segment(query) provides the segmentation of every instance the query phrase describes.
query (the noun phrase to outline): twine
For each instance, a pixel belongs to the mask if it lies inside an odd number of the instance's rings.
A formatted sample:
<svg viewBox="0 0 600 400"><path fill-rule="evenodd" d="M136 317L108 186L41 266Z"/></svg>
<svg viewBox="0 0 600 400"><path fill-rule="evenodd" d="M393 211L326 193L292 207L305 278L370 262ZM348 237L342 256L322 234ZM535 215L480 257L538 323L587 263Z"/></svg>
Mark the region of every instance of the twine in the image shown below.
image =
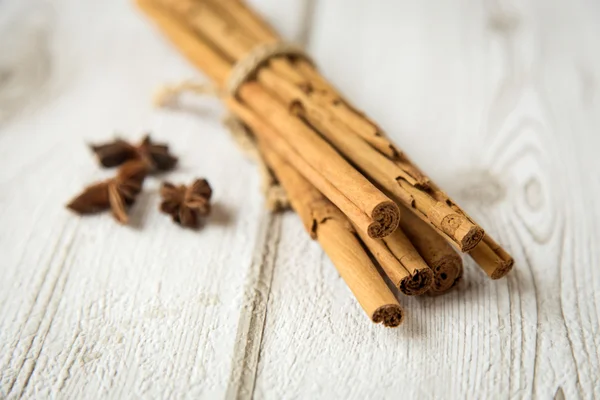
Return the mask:
<svg viewBox="0 0 600 400"><path fill-rule="evenodd" d="M187 80L171 86L163 86L155 96L154 103L158 106L166 106L184 92L190 92L202 95L210 95L223 98L226 94L235 98L242 84L255 77L257 70L272 58L281 56L300 57L313 64L312 60L299 46L285 42L275 42L273 43L264 43L257 46L253 49L243 58L234 64L227 80L225 93L213 84L200 83L193 80Z"/></svg>
<svg viewBox="0 0 600 400"><path fill-rule="evenodd" d="M234 115L230 113L223 118L223 124L227 127L237 146L239 147L243 154L257 164L258 169L261 181L261 190L265 198L267 209L274 212L288 209L290 206L289 200L285 191L265 162L254 137L245 124Z"/></svg>
<svg viewBox="0 0 600 400"><path fill-rule="evenodd" d="M176 102L181 94L188 92L200 95L207 95L217 97L223 97L223 94L216 85L209 83L204 83L193 80L187 80L171 85L164 85L160 87L153 97L153 104L158 107L177 106Z"/></svg>
<svg viewBox="0 0 600 400"><path fill-rule="evenodd" d="M241 85L254 77L258 69L266 63L272 58L280 56L286 56L302 58L313 64L312 60L299 46L286 42L276 42L272 43L264 43L259 45L254 48L243 58L236 63L232 69L228 78L227 87L228 94L235 97Z"/></svg>
<svg viewBox="0 0 600 400"><path fill-rule="evenodd" d="M200 83L193 80L183 81L174 85L161 87L154 98L155 105L160 107L175 106L175 102L182 93L189 92L201 95L209 95L217 97L224 97L225 95L236 96L238 91L242 84L255 77L257 70L274 57L282 56L301 57L312 64L310 57L298 46L284 42L259 44L233 66L227 81L225 94L215 84ZM243 153L257 164L261 178L261 188L266 200L266 207L271 211L276 211L288 209L290 205L286 192L269 169L258 149L255 138L243 122L234 115L228 112L223 119L223 123L228 129L234 140Z"/></svg>

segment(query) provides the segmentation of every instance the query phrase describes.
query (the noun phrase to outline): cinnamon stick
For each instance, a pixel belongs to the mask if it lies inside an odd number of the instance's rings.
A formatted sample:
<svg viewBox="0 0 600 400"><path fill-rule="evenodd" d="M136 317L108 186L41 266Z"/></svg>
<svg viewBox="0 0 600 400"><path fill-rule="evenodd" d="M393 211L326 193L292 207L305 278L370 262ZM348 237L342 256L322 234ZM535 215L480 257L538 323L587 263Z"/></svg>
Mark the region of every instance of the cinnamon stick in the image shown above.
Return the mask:
<svg viewBox="0 0 600 400"><path fill-rule="evenodd" d="M320 243L324 250L337 268L340 274L372 321L376 323L382 323L388 327L398 326L402 323L404 313L398 302L381 277L365 252L360 249L360 245L356 237L349 232L346 233L335 219L326 220L319 228Z"/></svg>
<svg viewBox="0 0 600 400"><path fill-rule="evenodd" d="M463 251L468 251L474 248L484 235L484 231L461 213L457 213L445 203L436 199L437 194L431 188L422 188L422 183L406 171L398 164L386 157L371 146L358 135L348 134L348 128L321 104L315 102L299 88L267 68L261 68L257 75L258 81L267 87L281 99L296 113L302 116L324 136L343 154L350 160L367 176L387 191L396 199L430 222L437 229L455 243Z"/></svg>
<svg viewBox="0 0 600 400"><path fill-rule="evenodd" d="M486 244L480 240L485 236L483 230L461 209L431 182L410 160L389 141L379 127L347 103L316 70L313 66L301 59L294 60L286 57L278 57L269 61L257 74L261 85L273 91L277 79L288 82L287 89L277 93L299 116L315 127L367 176L409 208L421 219L431 225L444 237L463 251L470 251L478 247L474 257L486 265L482 268L495 276L503 275L498 271L509 270L512 260L507 253L496 245L490 237ZM176 15L179 22L187 28L183 39L177 45L189 54L190 30L196 35L197 42L226 61L227 75L232 63L241 59L258 44L277 39L277 35L257 16L240 1L228 2L226 7L215 0L208 0L208 5L198 6L194 0L154 0L164 5L163 11ZM242 100L263 118L271 118L259 111L253 94ZM381 168L381 156L393 162L394 168L387 164L387 176ZM296 140L286 135L286 139L302 157L307 153L296 148ZM369 145L369 151L355 140L346 138L357 136ZM320 169L311 160L305 160L315 171ZM197 60L192 60L203 69L207 69ZM298 121L298 119L288 115L288 121ZM277 88L287 87L284 83L279 82ZM349 133L345 138L341 136L343 132ZM177 29L164 24L167 29ZM301 92L305 97L295 97ZM142 3L153 0L137 0ZM282 125L285 118L280 114ZM209 10L203 12L193 10ZM367 152L355 151L361 149ZM170 33L171 37L178 36Z"/></svg>
<svg viewBox="0 0 600 400"><path fill-rule="evenodd" d="M411 213L405 212L401 221L400 227L421 256L433 271L433 283L429 291L430 294L437 295L442 294L448 291L456 285L463 275L463 263L461 258L447 241L426 223Z"/></svg>
<svg viewBox="0 0 600 400"><path fill-rule="evenodd" d="M469 254L491 279L499 279L507 275L511 271L514 264L514 261L512 257L488 235L486 234L481 243L475 248Z"/></svg>
<svg viewBox="0 0 600 400"><path fill-rule="evenodd" d="M161 29L161 30L183 55L198 68L203 71L216 83L222 87L228 78L230 67L230 63L225 60L204 42L200 40L194 30L190 29L185 22L170 13L153 0L136 0L138 7L144 11Z"/></svg>
<svg viewBox="0 0 600 400"><path fill-rule="evenodd" d="M301 173L310 175L316 179L317 174L309 172L309 169L318 171L322 178L329 182L328 188L337 190L326 190L323 186L328 182L323 182L319 185L311 181L356 223L372 237L383 237L394 231L398 225L400 216L397 205L386 196L339 155L336 150L300 121L288 115L286 109L275 99L255 82L247 82L240 87L239 96L257 113L279 128L276 133L283 135L296 154L306 160L302 167L295 165ZM205 4L187 0L176 1L170 0L156 0L181 16L186 16L191 19L195 27L200 26L205 34L212 33L206 26L213 26L216 31L224 33L217 40L224 43L232 34L234 39L240 36L234 29L229 29L223 21L217 21L219 16ZM153 0L137 0L140 7L156 12L157 7L153 7ZM219 67L228 71L219 71L219 76L228 74L231 67L221 60ZM163 29L171 29L172 25L164 23L165 19L173 23L173 19L162 17ZM200 45L203 54L211 51L211 45ZM228 48L233 52L238 51L243 45L232 45ZM220 57L214 49L209 57L214 58ZM202 43L202 37L196 36L196 43ZM186 41L184 45L192 45ZM204 22L207 25L197 25Z"/></svg>
<svg viewBox="0 0 600 400"><path fill-rule="evenodd" d="M407 206L412 207L457 245L463 251L472 250L483 236L483 230L469 220L455 213L442 202L438 201L426 191L420 190L424 180L422 173L415 174L416 169L406 160L396 164L382 156L353 135L347 135L346 127L330 115L322 105L313 103L310 98L304 95L302 90L266 68L262 68L258 74L259 81L284 98L290 107L294 107L296 111L309 119L311 123L369 176ZM222 29L209 29L210 26L217 26L218 15L211 12L202 12L190 11L200 7L190 4L188 8L182 7L178 9L192 14L188 19L194 27L223 48L229 57L240 59L251 50L253 45L246 36L242 36L240 31L230 28L225 35ZM180 0L182 4L194 3L191 0ZM173 0L160 0L169 3ZM293 119L288 117L288 122Z"/></svg>
<svg viewBox="0 0 600 400"><path fill-rule="evenodd" d="M360 138L360 132L370 131L362 137L381 137L378 128L355 113L348 107L334 107L341 102L328 104L320 103L303 92L301 88L286 80L291 75L292 66L283 61L279 66L286 71L286 76L279 76L267 67L260 69L257 75L259 81L278 95L297 113L305 118L368 176L408 207L412 209L465 252L474 248L483 237L484 231L463 213L456 213L443 202L437 200L438 195L434 190L423 187L429 180L404 157L395 163L388 159ZM195 30L203 35L233 60L241 59L258 44L239 27L228 24L208 3L191 0L158 0L184 18ZM343 109L342 114L346 116L346 123L339 120L331 110L330 104L334 104L333 108ZM358 132L358 136L348 135L348 127ZM244 99L248 104L252 104L252 100ZM234 9L237 5L231 3L230 7ZM384 141L387 148L392 144ZM287 116L288 123L294 119Z"/></svg>
<svg viewBox="0 0 600 400"><path fill-rule="evenodd" d="M261 18L241 1L229 2L224 3L222 0L207 0L210 4L222 13L228 15L237 22L238 26L236 28L240 29L244 34L254 39L253 46L263 43L269 43L278 41L279 37L266 21ZM301 74L295 71L290 65L288 60L280 57L276 57L269 62L270 66L277 69L289 79L297 83L303 83L304 79ZM250 48L244 50L250 51Z"/></svg>
<svg viewBox="0 0 600 400"><path fill-rule="evenodd" d="M234 1L236 2L217 0L205 0L211 3L221 13L229 15L244 31L248 36L253 37L256 41L265 43L268 42L273 42L278 40L278 36L265 20L262 19L241 1Z"/></svg>
<svg viewBox="0 0 600 400"><path fill-rule="evenodd" d="M241 59L258 44L275 41L277 37L268 26L240 2L230 2L225 5L221 2L216 1L172 0L157 0L165 7L174 11L187 21L195 30L205 36L226 54L228 58L235 60ZM389 156L394 157L399 153L388 140L384 138L375 125L350 108L348 104L336 96L330 98L333 111L343 119L347 119L359 135ZM294 83L305 80L300 71L296 71L289 61L281 58L271 60L271 65L288 78L292 77ZM328 88L327 93L331 93L332 89L321 79L316 79L318 73L304 62L300 61L299 65L304 69L304 73L309 73L311 78L320 84L320 88ZM225 19L224 14L237 21L237 25L233 26Z"/></svg>
<svg viewBox="0 0 600 400"><path fill-rule="evenodd" d="M401 229L397 229L393 234L383 239L374 239L358 231L360 237L366 246L395 286L403 293L410 296L420 295L428 291L431 287L433 280L433 273L404 234Z"/></svg>
<svg viewBox="0 0 600 400"><path fill-rule="evenodd" d="M413 184L421 188L427 188L429 184L429 178L424 174L394 145L381 128L354 107L339 94L333 87L316 69L313 65L301 59L294 60L293 67L309 81L303 84L312 89L308 94L315 97L320 106L329 111L350 130L358 135L375 149L392 160L409 176L414 180Z"/></svg>
<svg viewBox="0 0 600 400"><path fill-rule="evenodd" d="M484 272L493 279L499 279L505 276L511 271L514 264L514 259L486 233L482 240L469 254ZM462 214L466 218L470 220L472 219L461 209L457 205L447 194L439 189L432 183L431 185L435 192L439 201L443 201L457 212Z"/></svg>
<svg viewBox="0 0 600 400"><path fill-rule="evenodd" d="M330 202L325 197L263 140L259 139L259 148L267 163L284 187L294 209L301 218L308 233L319 242L369 318L376 323L381 323L387 327L397 327L403 322L404 311L394 296L360 244L351 225L343 213ZM254 130L258 138L266 137Z"/></svg>
<svg viewBox="0 0 600 400"><path fill-rule="evenodd" d="M246 55L253 47L254 41L248 36L236 25L225 19L212 4L206 1L186 0L155 0L158 5L182 18L197 33L202 35L228 60L234 61L239 59Z"/></svg>
<svg viewBox="0 0 600 400"><path fill-rule="evenodd" d="M320 144L310 147L308 144L298 152L284 139L281 130L274 129L255 113L233 98L229 98L226 102L229 108L237 115L258 135L264 135L264 140L268 140L300 173L347 215L350 220L372 237L381 237L390 234L397 227L399 218L397 205L378 193L375 189L370 187L370 183L348 165L325 143ZM257 104L263 104L262 112L266 115L271 117L270 122L279 123L278 117L282 112L276 102L265 93L258 92L253 97ZM298 125L289 127L284 123L283 127L288 135L296 136L296 143L302 137L304 126ZM246 83L241 90L241 97L250 96L245 90L262 89L254 83ZM299 153L307 155L314 163L310 165ZM333 185L332 181L342 181L346 186ZM308 140L313 139L309 131Z"/></svg>
<svg viewBox="0 0 600 400"><path fill-rule="evenodd" d="M294 68L298 71L309 81L309 85L314 91L310 93L313 96L322 104L326 104L328 109L341 121L352 130L376 149L393 160L397 159L400 152L396 147L386 136L379 127L350 105L321 75L314 66L304 60L298 59L293 64Z"/></svg>

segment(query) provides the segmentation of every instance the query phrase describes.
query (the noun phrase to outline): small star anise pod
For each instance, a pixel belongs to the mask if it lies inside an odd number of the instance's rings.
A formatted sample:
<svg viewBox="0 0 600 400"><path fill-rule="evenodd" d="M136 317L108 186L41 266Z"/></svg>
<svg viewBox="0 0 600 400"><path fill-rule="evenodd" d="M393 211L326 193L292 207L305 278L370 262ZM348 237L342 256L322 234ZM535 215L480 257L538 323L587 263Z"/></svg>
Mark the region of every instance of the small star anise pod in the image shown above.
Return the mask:
<svg viewBox="0 0 600 400"><path fill-rule="evenodd" d="M172 169L177 163L178 159L170 153L168 145L159 143L153 143L151 140L150 135L146 135L137 147L137 150L141 158L148 161L152 168L157 170L164 171Z"/></svg>
<svg viewBox="0 0 600 400"><path fill-rule="evenodd" d="M101 165L108 168L117 166L131 160L143 160L153 170L165 171L173 168L176 164L178 159L170 153L168 145L160 143L153 143L149 135L146 135L142 140L139 145L135 146L121 139L116 139L114 142L90 146L92 150L96 155Z"/></svg>
<svg viewBox="0 0 600 400"><path fill-rule="evenodd" d="M66 207L81 215L95 213L106 210L110 208L116 220L126 225L128 221L127 209L134 203L137 196L140 193L144 179L148 173L148 166L144 163L140 161L128 161L120 167L116 177L111 179L94 184L85 188L83 192L72 200Z"/></svg>
<svg viewBox="0 0 600 400"><path fill-rule="evenodd" d="M116 139L114 142L97 145L90 145L90 147L97 157L100 164L104 167L109 168L118 166L129 160L132 160L138 158L138 153L136 147L121 139Z"/></svg>
<svg viewBox="0 0 600 400"><path fill-rule="evenodd" d="M168 182L163 183L160 192L162 200L160 207L161 211L170 215L175 222L183 226L191 228L198 228L200 221L200 217L208 216L210 212L210 199L212 195L212 190L208 182L204 179L197 179L190 186L180 185L176 186Z"/></svg>

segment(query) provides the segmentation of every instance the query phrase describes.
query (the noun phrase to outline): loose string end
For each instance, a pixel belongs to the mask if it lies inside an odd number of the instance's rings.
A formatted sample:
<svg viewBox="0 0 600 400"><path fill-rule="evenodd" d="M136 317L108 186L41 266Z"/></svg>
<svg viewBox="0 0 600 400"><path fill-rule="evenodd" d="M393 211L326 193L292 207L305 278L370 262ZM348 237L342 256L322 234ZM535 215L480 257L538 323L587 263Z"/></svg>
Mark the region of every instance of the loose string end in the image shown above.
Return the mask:
<svg viewBox="0 0 600 400"><path fill-rule="evenodd" d="M200 95L207 95L217 97L221 97L223 94L217 86L209 83L200 82L192 80L187 80L176 84L170 85L164 85L159 88L153 97L153 105L160 108L176 105L181 95L185 93L192 93Z"/></svg>

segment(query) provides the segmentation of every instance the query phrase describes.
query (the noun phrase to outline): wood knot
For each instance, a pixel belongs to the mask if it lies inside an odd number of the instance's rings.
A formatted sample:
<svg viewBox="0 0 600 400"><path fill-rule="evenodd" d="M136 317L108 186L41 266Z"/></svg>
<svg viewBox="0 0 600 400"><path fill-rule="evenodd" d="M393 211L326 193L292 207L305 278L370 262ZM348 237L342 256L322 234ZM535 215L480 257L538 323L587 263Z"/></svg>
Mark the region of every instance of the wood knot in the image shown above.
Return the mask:
<svg viewBox="0 0 600 400"><path fill-rule="evenodd" d="M457 196L462 204L473 203L476 205L482 205L489 206L497 203L504 199L506 195L506 189L499 179L488 171L482 170L473 170L475 171L464 172L458 175L457 181L462 183L462 188L458 189L459 196Z"/></svg>
<svg viewBox="0 0 600 400"><path fill-rule="evenodd" d="M520 20L519 16L515 13L511 13L502 11L497 11L491 13L488 18L488 27L492 32L496 32L504 35L509 34L517 30L520 24Z"/></svg>
<svg viewBox="0 0 600 400"><path fill-rule="evenodd" d="M530 178L525 185L524 189L525 193L525 200L528 206L534 211L542 208L544 201L542 187L540 181L534 178Z"/></svg>

